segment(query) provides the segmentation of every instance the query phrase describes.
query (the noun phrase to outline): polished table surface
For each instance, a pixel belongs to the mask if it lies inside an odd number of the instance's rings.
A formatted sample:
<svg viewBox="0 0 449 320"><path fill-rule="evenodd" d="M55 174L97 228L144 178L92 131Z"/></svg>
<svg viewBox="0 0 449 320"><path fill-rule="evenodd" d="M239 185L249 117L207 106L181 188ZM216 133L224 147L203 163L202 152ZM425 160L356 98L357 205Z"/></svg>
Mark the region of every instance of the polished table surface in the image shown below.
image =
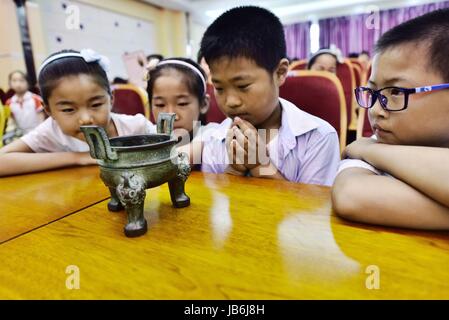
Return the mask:
<svg viewBox="0 0 449 320"><path fill-rule="evenodd" d="M67 215L109 198L109 193L99 177L98 167L90 166L81 168L73 168L9 177L0 178L0 243L61 218Z"/></svg>
<svg viewBox="0 0 449 320"><path fill-rule="evenodd" d="M0 246L0 299L255 299L364 299L449 298L449 232L423 232L377 227L346 222L334 216L331 209L330 188L270 180L198 173L194 171L187 182L186 190L191 198L191 207L176 209L171 206L167 185L148 190L145 206L145 215L149 224L148 234L138 238L126 238L122 232L126 217L124 212L109 213L106 200L68 214L62 198L56 193L49 198L56 203L62 203L59 211L67 213L60 219L4 242ZM79 289L70 290L65 284L72 275L72 265L79 270ZM96 183L86 183L92 189L79 194L79 200L92 193L104 192L105 187ZM60 170L43 175L66 175L67 171ZM48 215L43 209L35 215ZM81 169L78 179L82 179L84 173Z"/></svg>

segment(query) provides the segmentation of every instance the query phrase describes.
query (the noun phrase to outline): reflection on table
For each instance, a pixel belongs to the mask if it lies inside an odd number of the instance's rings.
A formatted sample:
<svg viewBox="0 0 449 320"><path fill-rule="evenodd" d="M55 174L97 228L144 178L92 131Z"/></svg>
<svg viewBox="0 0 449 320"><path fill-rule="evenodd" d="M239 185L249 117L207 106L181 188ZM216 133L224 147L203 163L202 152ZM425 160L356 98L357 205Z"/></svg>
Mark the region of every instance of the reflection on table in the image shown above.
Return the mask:
<svg viewBox="0 0 449 320"><path fill-rule="evenodd" d="M0 245L0 260L7 262L0 265L0 298L145 299L328 299L449 298L449 267L449 234L411 231L375 227L344 222L331 214L330 188L270 180L206 174L194 172L188 180L186 190L191 198L191 206L183 209L172 208L167 185L147 190L145 213L149 226L148 234L138 238L126 238L123 233L126 216L125 212L108 213L105 201L90 206L40 228L17 237ZM70 290L70 282L79 270L79 289Z"/></svg>

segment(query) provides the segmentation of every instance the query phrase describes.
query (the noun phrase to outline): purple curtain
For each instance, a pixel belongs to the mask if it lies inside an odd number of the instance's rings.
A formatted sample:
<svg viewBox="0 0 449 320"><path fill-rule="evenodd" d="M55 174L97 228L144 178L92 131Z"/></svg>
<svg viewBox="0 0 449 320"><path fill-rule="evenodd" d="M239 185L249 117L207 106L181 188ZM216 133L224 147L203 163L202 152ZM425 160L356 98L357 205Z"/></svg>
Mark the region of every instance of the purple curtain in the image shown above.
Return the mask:
<svg viewBox="0 0 449 320"><path fill-rule="evenodd" d="M305 22L284 26L284 30L286 42L287 50L287 56L290 58L304 59L308 57L310 50L310 30L311 22Z"/></svg>
<svg viewBox="0 0 449 320"><path fill-rule="evenodd" d="M378 24L374 14L364 14L340 17L319 20L320 34L320 48L328 47L334 43L342 52L344 56L348 56L349 53L354 52L358 53L365 50L372 54L374 45L381 35L398 24L435 10L445 8L449 8L449 1L443 1L445 2L433 3L417 6L378 11Z"/></svg>

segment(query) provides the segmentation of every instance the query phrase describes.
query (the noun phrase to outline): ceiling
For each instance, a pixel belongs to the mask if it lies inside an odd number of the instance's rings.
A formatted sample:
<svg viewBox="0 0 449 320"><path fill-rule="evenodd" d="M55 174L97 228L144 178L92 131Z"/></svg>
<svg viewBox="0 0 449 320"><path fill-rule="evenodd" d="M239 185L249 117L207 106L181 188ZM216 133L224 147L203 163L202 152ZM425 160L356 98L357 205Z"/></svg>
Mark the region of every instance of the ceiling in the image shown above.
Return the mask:
<svg viewBox="0 0 449 320"><path fill-rule="evenodd" d="M281 20L284 25L307 20L314 21L321 18L372 12L372 11L398 7L411 6L433 2L440 2L444 0L433 1L425 0L274 0L252 1L243 0L239 1L231 0L222 1L218 0L138 0L145 2L161 7L189 12L193 21L202 25L207 26L224 11L233 7L241 5L255 5L267 8L274 12Z"/></svg>

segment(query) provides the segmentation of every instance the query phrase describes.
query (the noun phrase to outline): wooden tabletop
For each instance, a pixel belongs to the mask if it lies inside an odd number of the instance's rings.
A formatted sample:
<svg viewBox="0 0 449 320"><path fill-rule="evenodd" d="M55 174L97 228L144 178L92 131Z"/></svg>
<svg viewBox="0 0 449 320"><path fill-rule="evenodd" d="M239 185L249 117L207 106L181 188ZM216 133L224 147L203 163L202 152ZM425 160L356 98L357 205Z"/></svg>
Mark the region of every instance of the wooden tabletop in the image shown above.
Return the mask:
<svg viewBox="0 0 449 320"><path fill-rule="evenodd" d="M50 171L32 174L0 178L0 243L61 218L67 215L90 206L104 200L110 196L99 176L99 167L93 166Z"/></svg>
<svg viewBox="0 0 449 320"><path fill-rule="evenodd" d="M148 190L145 207L145 215L149 224L148 234L138 238L126 238L122 231L126 220L125 212L108 213L105 201L92 205L42 227L0 244L0 299L240 299L366 299L449 298L449 233L408 231L348 223L331 215L330 188L277 181L221 175L205 175L194 171L188 181L186 189L191 198L191 207L176 209L171 206L167 185ZM73 290L73 278L79 270L79 288Z"/></svg>

